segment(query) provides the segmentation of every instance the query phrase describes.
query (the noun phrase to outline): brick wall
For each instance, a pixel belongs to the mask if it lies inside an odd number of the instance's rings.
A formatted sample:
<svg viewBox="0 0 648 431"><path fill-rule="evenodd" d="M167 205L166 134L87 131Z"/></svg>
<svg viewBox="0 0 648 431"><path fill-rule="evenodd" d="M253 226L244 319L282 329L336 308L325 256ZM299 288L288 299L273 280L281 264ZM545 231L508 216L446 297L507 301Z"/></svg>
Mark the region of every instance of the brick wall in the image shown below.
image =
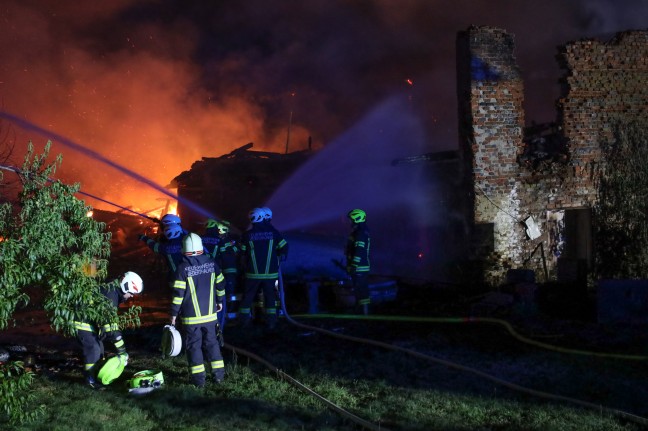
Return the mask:
<svg viewBox="0 0 648 431"><path fill-rule="evenodd" d="M558 103L557 120L568 143L568 163L553 171L532 171L518 160L524 149L523 84L514 54L514 37L501 29L484 26L473 26L457 36L457 85L459 104L459 134L463 160L466 194L473 201L470 205L476 233L487 232L489 237L474 238L474 258L488 261L487 282L497 284L503 281L509 268L529 268L539 272L547 266L550 274L555 274L557 261L550 251L559 249L556 243L561 234L547 221L565 209L590 208L597 198L592 176L600 162L601 144L611 139L614 120L622 117L648 121L648 31L622 32L607 43L589 40L568 43L561 49L559 60L566 72L562 80L562 95ZM543 236L532 241L528 236L522 221L531 215L540 226ZM536 252L541 241L548 255Z"/></svg>

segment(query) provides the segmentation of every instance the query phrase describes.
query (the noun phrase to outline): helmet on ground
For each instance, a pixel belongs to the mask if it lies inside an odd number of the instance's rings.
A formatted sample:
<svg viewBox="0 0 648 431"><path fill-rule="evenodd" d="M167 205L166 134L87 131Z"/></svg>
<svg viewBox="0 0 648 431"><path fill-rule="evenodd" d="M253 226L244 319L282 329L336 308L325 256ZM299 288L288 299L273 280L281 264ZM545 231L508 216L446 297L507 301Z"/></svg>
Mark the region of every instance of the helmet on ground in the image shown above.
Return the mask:
<svg viewBox="0 0 648 431"><path fill-rule="evenodd" d="M229 232L230 228L229 229L230 223L231 222L226 221L222 221L218 223L218 230L219 234L225 234Z"/></svg>
<svg viewBox="0 0 648 431"><path fill-rule="evenodd" d="M211 218L206 221L206 229L209 229L217 227L219 223L217 220Z"/></svg>
<svg viewBox="0 0 648 431"><path fill-rule="evenodd" d="M181 221L180 217L174 214L167 214L162 217L161 222L162 224L166 226L174 224L181 224Z"/></svg>
<svg viewBox="0 0 648 431"><path fill-rule="evenodd" d="M366 221L366 212L360 209L353 209L347 214L348 218L354 222L355 223L361 223Z"/></svg>
<svg viewBox="0 0 648 431"><path fill-rule="evenodd" d="M178 238L183 234L183 230L181 226L178 224L170 224L166 226L165 225L164 234L167 239L173 239Z"/></svg>
<svg viewBox="0 0 648 431"><path fill-rule="evenodd" d="M202 240L199 235L194 233L190 233L182 238L182 250L184 254L189 256L198 255L202 254L204 250L203 247Z"/></svg>
<svg viewBox="0 0 648 431"><path fill-rule="evenodd" d="M128 270L124 275L120 282L120 287L123 293L138 294L143 291L143 282L140 276L134 272Z"/></svg>
<svg viewBox="0 0 648 431"><path fill-rule="evenodd" d="M252 223L256 223L260 222L264 220L264 211L260 208L254 208L254 209L250 211L248 215L250 220Z"/></svg>
<svg viewBox="0 0 648 431"><path fill-rule="evenodd" d="M273 214L270 208L266 207L262 207L261 210L263 213L264 220L272 220Z"/></svg>
<svg viewBox="0 0 648 431"><path fill-rule="evenodd" d="M135 373L128 383L129 393L136 394L136 395L145 394L161 387L164 383L164 378L161 370L145 370Z"/></svg>

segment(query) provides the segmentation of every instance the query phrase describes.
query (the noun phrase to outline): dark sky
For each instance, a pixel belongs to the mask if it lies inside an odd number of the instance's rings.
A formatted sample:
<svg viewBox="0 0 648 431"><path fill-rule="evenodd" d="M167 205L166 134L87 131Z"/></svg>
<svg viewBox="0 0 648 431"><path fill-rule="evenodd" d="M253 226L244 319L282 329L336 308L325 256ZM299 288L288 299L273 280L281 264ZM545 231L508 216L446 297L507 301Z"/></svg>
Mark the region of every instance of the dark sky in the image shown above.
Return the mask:
<svg viewBox="0 0 648 431"><path fill-rule="evenodd" d="M150 0L72 1L50 0L2 0L0 6L0 92L3 110L66 137L162 185L203 157L216 157L252 141L256 150L284 151L290 122L290 151L305 149L309 135L316 150L337 138L378 105L392 95L407 95L426 129L427 152L456 148L455 41L457 33L473 25L498 26L515 35L516 53L525 80L527 121L553 121L560 74L555 58L558 45L584 38L608 38L616 31L647 28L648 2L640 0L535 1L527 0L306 0L178 1ZM156 205L157 193L142 194L142 187L121 173L55 142L52 152L64 154L61 177L81 182L85 190L121 204L145 209ZM14 127L18 163L29 139L40 147L48 138Z"/></svg>

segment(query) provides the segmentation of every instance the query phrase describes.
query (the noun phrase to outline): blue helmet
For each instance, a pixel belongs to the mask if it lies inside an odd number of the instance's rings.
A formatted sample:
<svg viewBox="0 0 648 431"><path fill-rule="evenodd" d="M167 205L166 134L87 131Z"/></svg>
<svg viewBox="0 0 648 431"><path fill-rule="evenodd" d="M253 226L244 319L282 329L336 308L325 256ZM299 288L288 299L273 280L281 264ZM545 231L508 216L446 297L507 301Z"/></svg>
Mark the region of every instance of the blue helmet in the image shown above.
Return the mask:
<svg viewBox="0 0 648 431"><path fill-rule="evenodd" d="M264 220L265 218L265 212L260 208L255 208L250 211L248 215L251 222L254 223L258 223Z"/></svg>
<svg viewBox="0 0 648 431"><path fill-rule="evenodd" d="M263 212L263 218L268 221L272 220L273 213L272 212L269 207L263 207L259 209Z"/></svg>
<svg viewBox="0 0 648 431"><path fill-rule="evenodd" d="M167 239L173 239L178 238L183 234L183 230L181 226L178 224L170 224L165 227L164 234L165 235Z"/></svg>
<svg viewBox="0 0 648 431"><path fill-rule="evenodd" d="M164 226L168 226L172 224L181 224L181 220L180 217L174 214L167 214L162 217L161 222Z"/></svg>

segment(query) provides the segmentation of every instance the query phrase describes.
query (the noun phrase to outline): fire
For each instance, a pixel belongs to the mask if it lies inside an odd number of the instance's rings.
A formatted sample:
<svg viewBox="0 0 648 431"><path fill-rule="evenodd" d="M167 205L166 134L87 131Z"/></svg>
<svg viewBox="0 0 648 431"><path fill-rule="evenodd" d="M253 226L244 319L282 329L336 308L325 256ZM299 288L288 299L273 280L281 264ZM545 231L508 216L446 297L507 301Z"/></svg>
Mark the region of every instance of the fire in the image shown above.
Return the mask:
<svg viewBox="0 0 648 431"><path fill-rule="evenodd" d="M408 79L405 80L405 81L407 84L412 86L413 85L413 81L412 80L408 78Z"/></svg>

